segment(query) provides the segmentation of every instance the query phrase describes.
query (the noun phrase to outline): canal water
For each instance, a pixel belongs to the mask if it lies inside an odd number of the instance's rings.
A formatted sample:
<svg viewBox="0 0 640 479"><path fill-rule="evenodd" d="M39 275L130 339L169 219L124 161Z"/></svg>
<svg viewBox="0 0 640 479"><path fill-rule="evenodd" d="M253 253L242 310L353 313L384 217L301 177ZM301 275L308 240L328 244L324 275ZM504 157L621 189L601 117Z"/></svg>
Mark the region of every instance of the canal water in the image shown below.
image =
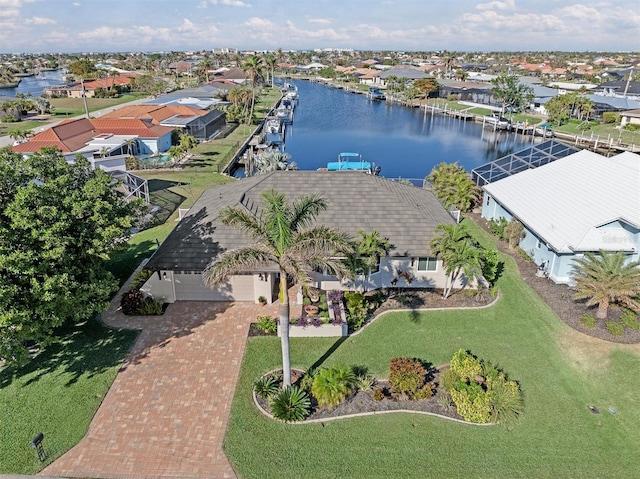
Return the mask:
<svg viewBox="0 0 640 479"><path fill-rule="evenodd" d="M64 74L64 70L60 69L61 70L43 71L41 74L28 77L23 77L17 87L11 88L0 88L0 96L4 96L15 97L16 93L26 94L30 93L32 97L39 97L47 87L64 85L66 83L63 80Z"/></svg>
<svg viewBox="0 0 640 479"><path fill-rule="evenodd" d="M381 167L381 176L421 180L430 173L433 167L442 162L452 163L456 162L470 172L473 168L529 146L540 139L503 131L495 131L472 121L463 121L441 115L425 114L424 110L389 104L383 101L368 100L365 95L356 94L306 81L293 81L299 92L299 103L295 110L293 125L287 128L285 152L290 154L301 170L313 170L326 166L328 162L336 161L339 152L359 152L363 159Z"/></svg>

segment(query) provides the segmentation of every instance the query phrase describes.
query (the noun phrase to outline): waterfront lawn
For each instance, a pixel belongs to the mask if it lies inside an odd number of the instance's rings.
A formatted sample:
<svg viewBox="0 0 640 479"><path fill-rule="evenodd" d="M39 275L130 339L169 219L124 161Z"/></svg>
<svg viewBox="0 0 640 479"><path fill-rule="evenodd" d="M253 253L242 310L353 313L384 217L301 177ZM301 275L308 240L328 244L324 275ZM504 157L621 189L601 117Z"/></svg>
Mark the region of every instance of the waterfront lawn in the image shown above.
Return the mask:
<svg viewBox="0 0 640 479"><path fill-rule="evenodd" d="M279 339L259 336L248 340L224 447L240 478L346 477L461 478L601 477L621 478L636 476L636 455L640 447L640 410L637 406L636 384L640 381L640 346L621 346L584 336L565 325L519 277L512 259L501 255L507 268L499 283L501 298L491 307L479 310L388 313L360 333L341 342L334 339L291 338L292 366L306 368L326 357L322 365L344 364L365 366L378 377L386 377L389 360L395 356L417 357L436 365L447 362L458 348L467 348L485 360L495 363L521 384L525 400L525 415L512 426L477 427L424 416L400 413L349 419L321 424L287 425L267 419L256 410L251 399L251 383L264 372L280 366ZM601 413L593 414L587 406L595 405ZM493 241L484 235L484 244ZM612 405L616 415L607 410Z"/></svg>
<svg viewBox="0 0 640 479"><path fill-rule="evenodd" d="M78 326L65 328L61 333L61 342L48 347L24 367L0 369L0 438L0 474L34 474L78 443L86 432L90 422L115 378L118 369L131 348L138 332L108 329L93 319ZM40 432L44 433L43 445L48 457L45 463L39 462L35 450L29 447L30 441Z"/></svg>
<svg viewBox="0 0 640 479"><path fill-rule="evenodd" d="M575 119L571 119L566 123L558 127L554 126L552 129L556 131L568 133L575 135L583 136L589 138L593 135L593 138L598 137L603 144L608 143L611 138L616 145L619 139L621 143L629 145L633 144L640 145L640 132L635 132L619 129L616 124L605 124L593 121L587 123Z"/></svg>
<svg viewBox="0 0 640 479"><path fill-rule="evenodd" d="M24 121L7 123L0 122L0 136L7 136L11 135L12 131L20 129L21 130L34 130L38 128L47 124L48 122L44 121L22 120Z"/></svg>

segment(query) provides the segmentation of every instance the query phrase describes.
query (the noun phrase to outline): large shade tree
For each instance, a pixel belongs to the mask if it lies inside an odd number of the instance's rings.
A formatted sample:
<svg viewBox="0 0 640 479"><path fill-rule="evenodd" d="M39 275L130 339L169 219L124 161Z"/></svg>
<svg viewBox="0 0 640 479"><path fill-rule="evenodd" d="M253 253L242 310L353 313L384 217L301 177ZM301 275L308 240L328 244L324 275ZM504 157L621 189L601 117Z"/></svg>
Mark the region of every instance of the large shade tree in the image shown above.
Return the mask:
<svg viewBox="0 0 640 479"><path fill-rule="evenodd" d="M0 150L0 357L10 362L18 363L26 358L27 351L24 346L27 341L38 341L42 347L55 338L55 329L65 323L85 320L104 309L112 292L117 289L117 282L105 266L105 262L116 249L125 243L141 205L137 202L127 203L113 186L113 178L100 170L93 170L85 159L79 156L74 164L68 164L58 150L46 149L27 158L6 149Z"/></svg>
<svg viewBox="0 0 640 479"><path fill-rule="evenodd" d="M530 104L534 97L533 89L530 86L520 83L519 78L513 75L501 74L490 82L493 84L493 96L501 103L501 115L507 111L514 112L520 111Z"/></svg>
<svg viewBox="0 0 640 479"><path fill-rule="evenodd" d="M341 278L348 276L348 270L340 259L351 251L350 238L344 232L322 225L315 224L316 216L328 207L323 199L315 195L300 197L289 202L285 194L271 189L262 194L263 205L255 214L243 208L226 207L220 211L219 217L223 223L245 232L252 239L252 244L223 252L206 267L203 273L204 283L211 287L223 284L232 275L277 266L279 273L279 314L283 368L283 387L291 385L291 370L289 352L289 332L290 310L288 290L289 278L296 282L304 289L310 284L313 268L325 268Z"/></svg>
<svg viewBox="0 0 640 479"><path fill-rule="evenodd" d="M640 261L627 261L627 256L622 252L609 252L602 251L598 253L588 252L581 258L574 260L575 299L586 300L588 306L598 305L596 316L600 319L606 319L610 304L618 304L629 308L635 311L640 311Z"/></svg>

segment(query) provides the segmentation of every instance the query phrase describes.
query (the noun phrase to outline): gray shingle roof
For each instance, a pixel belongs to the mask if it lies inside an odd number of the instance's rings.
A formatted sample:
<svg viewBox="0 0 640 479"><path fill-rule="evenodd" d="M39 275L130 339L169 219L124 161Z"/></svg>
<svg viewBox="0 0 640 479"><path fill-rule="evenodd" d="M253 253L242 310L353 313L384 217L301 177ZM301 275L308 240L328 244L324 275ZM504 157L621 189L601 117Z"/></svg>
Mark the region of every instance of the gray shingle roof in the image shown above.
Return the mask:
<svg viewBox="0 0 640 479"><path fill-rule="evenodd" d="M276 171L268 174L245 179L205 191L176 228L163 243L149 262L148 267L156 270L201 271L216 256L227 249L240 247L251 243L247 235L221 223L217 213L225 206L244 207L254 211L262 204L261 194L272 188L287 195L289 199L317 193L327 202L327 209L318 216L318 223L343 230L354 235L360 228L369 232L375 230L388 239L392 246L389 256L428 256L430 242L439 224L449 224L455 222L430 191L359 172Z"/></svg>

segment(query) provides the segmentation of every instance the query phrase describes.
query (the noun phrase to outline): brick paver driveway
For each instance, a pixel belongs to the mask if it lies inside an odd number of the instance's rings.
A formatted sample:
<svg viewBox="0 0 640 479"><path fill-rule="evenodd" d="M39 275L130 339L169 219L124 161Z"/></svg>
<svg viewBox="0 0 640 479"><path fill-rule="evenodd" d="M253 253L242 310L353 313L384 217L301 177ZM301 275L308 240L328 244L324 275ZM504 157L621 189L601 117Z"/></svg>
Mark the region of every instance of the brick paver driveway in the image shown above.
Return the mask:
<svg viewBox="0 0 640 479"><path fill-rule="evenodd" d="M236 476L221 449L250 323L258 313L276 313L276 304L264 308L251 304L181 302L170 305L164 317L125 317L112 309L102 317L111 326L141 328L142 332L81 442L40 473L46 476L97 478L231 478Z"/></svg>

